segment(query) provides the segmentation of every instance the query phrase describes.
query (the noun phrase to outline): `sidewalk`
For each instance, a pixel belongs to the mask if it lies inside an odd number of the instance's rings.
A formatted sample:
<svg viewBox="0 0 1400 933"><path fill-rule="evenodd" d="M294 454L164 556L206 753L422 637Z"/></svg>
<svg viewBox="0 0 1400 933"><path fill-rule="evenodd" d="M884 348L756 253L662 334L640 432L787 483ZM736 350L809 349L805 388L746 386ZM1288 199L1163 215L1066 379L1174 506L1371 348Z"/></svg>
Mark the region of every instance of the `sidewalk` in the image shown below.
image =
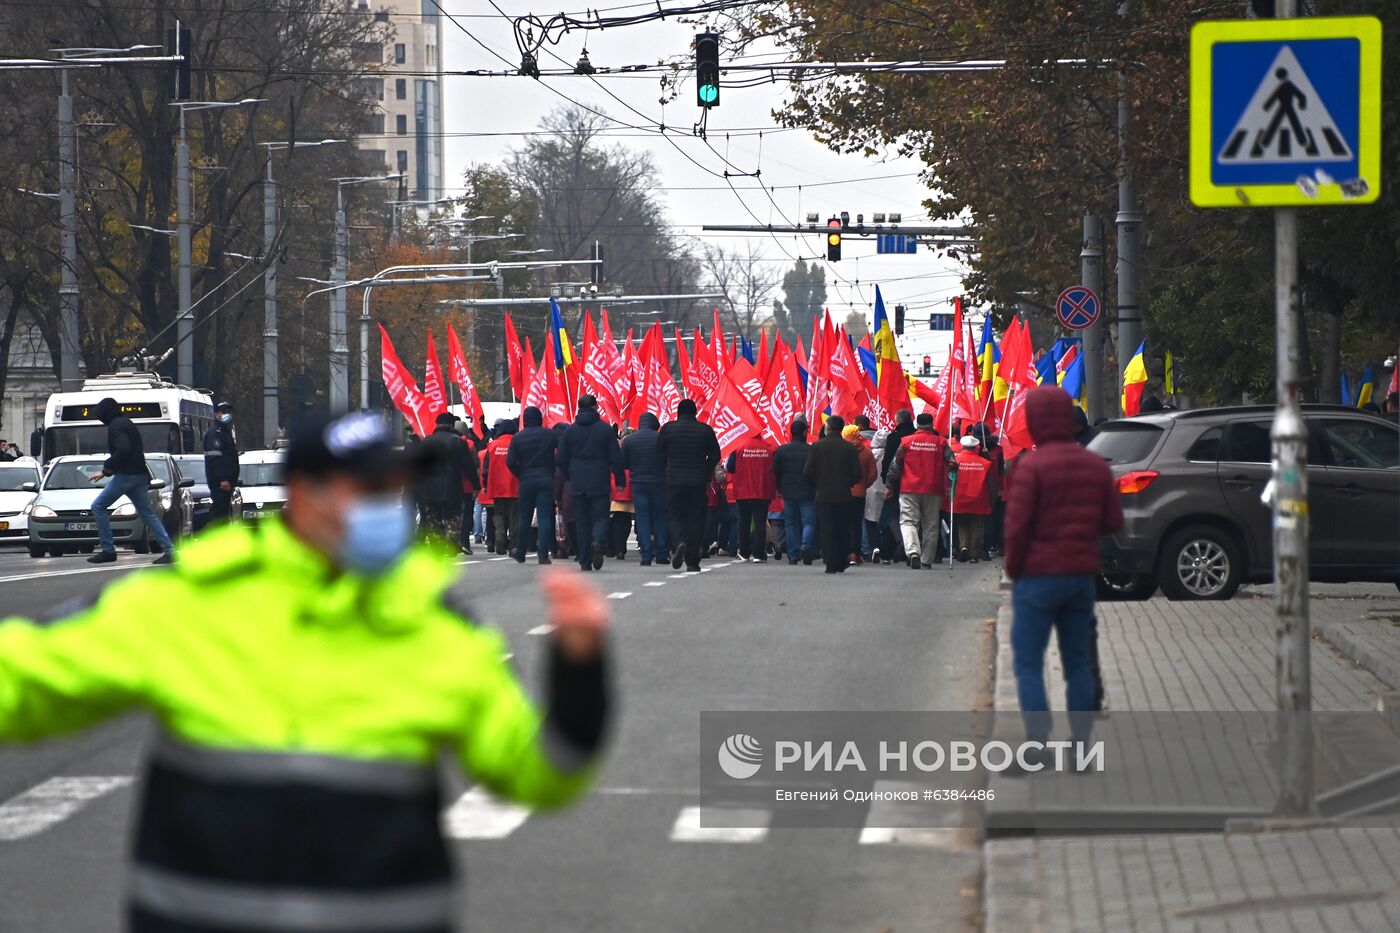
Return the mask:
<svg viewBox="0 0 1400 933"><path fill-rule="evenodd" d="M984 848L985 929L990 933L1086 930L1365 931L1400 928L1400 826L1336 826L1321 822L1300 828L1232 823L1226 832L1189 832L1118 835L1037 835L990 838ZM1098 607L1100 661L1114 724L1117 712L1235 710L1265 713L1274 709L1274 617L1270 598L1245 595L1224 603L1173 603L1160 598L1144 602L1106 603ZM1394 689L1400 682L1400 593L1376 589L1369 598L1316 598L1310 603L1314 628L1312 667L1314 708L1320 711L1368 711L1396 707ZM995 697L999 731L1020 727L1015 685L1011 670L1009 603L999 612ZM1053 641L1047 660L1047 683L1054 706L1063 709L1063 679ZM1014 800L1034 778L1019 783L995 778L991 786L1010 790L997 798Z"/></svg>

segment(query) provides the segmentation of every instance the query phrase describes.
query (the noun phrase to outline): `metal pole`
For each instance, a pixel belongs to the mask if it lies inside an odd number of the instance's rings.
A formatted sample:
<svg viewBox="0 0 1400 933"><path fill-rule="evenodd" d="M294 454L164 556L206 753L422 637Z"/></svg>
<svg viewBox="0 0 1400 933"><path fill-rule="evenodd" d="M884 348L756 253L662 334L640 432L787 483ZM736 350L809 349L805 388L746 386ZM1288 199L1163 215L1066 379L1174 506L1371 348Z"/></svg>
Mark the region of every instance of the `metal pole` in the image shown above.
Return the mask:
<svg viewBox="0 0 1400 933"><path fill-rule="evenodd" d="M277 219L276 190L272 172L272 157L269 151L264 188L264 208L263 229L265 270L264 275L263 382L263 444L269 447L277 437L280 423L278 357L279 353L277 317L277 275L278 257L274 255Z"/></svg>
<svg viewBox="0 0 1400 933"><path fill-rule="evenodd" d="M179 258L178 283L177 352L177 383L186 386L193 386L193 324L191 270L191 217L192 186L187 136L185 107L179 107L179 139L177 147L177 238Z"/></svg>
<svg viewBox="0 0 1400 933"><path fill-rule="evenodd" d="M1119 155L1119 202L1116 223L1118 251L1116 276L1117 280L1118 328L1117 369L1120 379L1142 340L1140 301L1140 261L1141 215L1139 211L1128 156L1128 142L1132 113L1130 98L1130 79L1125 67L1119 74L1118 129ZM1126 19L1132 16L1134 0L1120 0L1118 14Z"/></svg>
<svg viewBox="0 0 1400 933"><path fill-rule="evenodd" d="M61 280L59 289L61 313L60 320L60 380L63 391L77 391L81 386L79 367L79 296L76 272L77 261L76 184L76 144L72 98L69 93L69 72L65 68L61 71L62 87L58 105L62 258Z"/></svg>
<svg viewBox="0 0 1400 933"><path fill-rule="evenodd" d="M369 342L370 338L370 321L369 304L373 286L365 285L362 301L362 313L360 317L360 408L364 411L369 410L370 360Z"/></svg>
<svg viewBox="0 0 1400 933"><path fill-rule="evenodd" d="M1103 248L1101 219L1091 210L1086 210L1083 219L1083 247L1081 253L1081 282L1100 298L1100 319L1082 333L1083 341L1085 386L1088 402L1086 414L1090 425L1095 423L1104 415L1103 364Z"/></svg>
<svg viewBox="0 0 1400 933"><path fill-rule="evenodd" d="M502 329L501 338L496 348L497 364L496 385L501 388L508 385L507 358L505 347L504 317L502 317ZM502 271L498 269L496 274L495 281L498 300L505 300L505 285ZM506 398L503 393L501 398Z"/></svg>
<svg viewBox="0 0 1400 933"><path fill-rule="evenodd" d="M333 415L343 414L348 410L349 400L347 326L345 289L341 287L330 292L330 410ZM335 252L332 279L335 284L343 286L346 280L348 245L348 224L343 202L343 186L338 183L335 237Z"/></svg>
<svg viewBox="0 0 1400 933"><path fill-rule="evenodd" d="M1313 811L1309 603L1307 434L1299 400L1300 327L1299 320L1297 241L1297 213L1295 208L1275 208L1277 371L1277 407L1273 427L1273 535L1277 650L1276 682L1279 741L1279 793L1274 812L1280 816L1305 816ZM1290 18L1296 15L1296 0L1278 0L1277 17Z"/></svg>

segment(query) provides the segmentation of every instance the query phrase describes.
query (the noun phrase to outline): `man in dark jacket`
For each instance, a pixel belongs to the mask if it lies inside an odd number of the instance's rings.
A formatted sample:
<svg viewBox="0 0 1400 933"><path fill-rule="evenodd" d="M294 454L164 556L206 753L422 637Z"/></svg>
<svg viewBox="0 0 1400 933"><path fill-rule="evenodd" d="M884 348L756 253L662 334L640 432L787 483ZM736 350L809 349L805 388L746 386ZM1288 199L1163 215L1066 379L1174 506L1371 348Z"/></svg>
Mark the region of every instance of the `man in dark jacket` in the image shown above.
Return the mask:
<svg viewBox="0 0 1400 933"><path fill-rule="evenodd" d="M459 526L459 547L462 552L469 555L473 554L472 547L474 512L475 501L482 488L481 472L482 468L478 450L478 439L472 432L470 418L455 421L454 428L462 442L466 455L466 479L463 492L462 511Z"/></svg>
<svg viewBox="0 0 1400 933"><path fill-rule="evenodd" d="M600 420L595 397L586 393L577 400L579 410L574 423L565 431L556 455L558 466L569 481L578 533L578 561L584 570L599 570L603 565L607 544L608 519L611 499L610 478L614 478L619 488L627 485L621 454L614 427Z"/></svg>
<svg viewBox="0 0 1400 933"><path fill-rule="evenodd" d="M1050 721L1043 669L1045 652L1052 630L1056 635L1066 680L1066 708L1070 711L1073 740L1088 740L1094 707L1094 680L1089 659L1094 627L1095 577L1101 567L1097 538L1117 532L1123 521L1121 505L1107 462L1075 443L1073 405L1069 395L1055 385L1033 389L1026 401L1027 426L1037 447L1021 459L1012 482L1005 520L1005 572L1014 582L1012 640L1015 673L1024 723L1029 740L1043 742L1049 737Z"/></svg>
<svg viewBox="0 0 1400 933"><path fill-rule="evenodd" d="M98 474L91 479L94 483L109 477L108 481L91 505L98 531L101 550L87 560L91 563L107 563L116 561L115 542L111 529L109 508L125 495L143 520L147 533L154 536L162 551L154 563L167 564L172 562L173 545L163 523L151 504L149 490L152 477L146 463L142 439L136 427L120 410L114 398L104 398L96 405L96 416L107 428L107 444L109 455Z"/></svg>
<svg viewBox="0 0 1400 933"><path fill-rule="evenodd" d="M621 448L624 468L628 473L636 515L636 525L642 566L651 566L654 560L664 563L669 559L666 529L666 469L660 451L659 417L650 412L640 415L638 429L623 439Z"/></svg>
<svg viewBox="0 0 1400 933"><path fill-rule="evenodd" d="M434 431L422 441L423 454L430 466L424 472L416 487L427 528L446 542L456 543L459 538L464 486L467 476L467 451L455 429L456 416L445 411L437 416Z"/></svg>
<svg viewBox="0 0 1400 933"><path fill-rule="evenodd" d="M887 441L882 461L880 465L880 477L882 482L889 483L888 474L905 437L913 434L916 430L912 413L909 408L899 409L895 416L896 425Z"/></svg>
<svg viewBox="0 0 1400 933"><path fill-rule="evenodd" d="M808 426L804 419L798 418L791 423L792 440L778 448L773 457L773 467L778 493L783 502L783 517L789 565L796 565L800 558L807 566L813 562L815 527L815 503L812 486L805 476L806 463L811 449L807 442Z"/></svg>
<svg viewBox="0 0 1400 933"><path fill-rule="evenodd" d="M822 554L828 574L843 573L849 565L850 552L848 511L851 500L851 488L861 481L861 469L857 449L840 436L846 422L838 416L829 416L825 425L825 436L811 447L804 470L805 477L813 485Z"/></svg>
<svg viewBox="0 0 1400 933"><path fill-rule="evenodd" d="M691 399L684 399L677 405L677 419L664 425L659 433L659 451L664 462L673 553L671 567L679 570L683 563L690 572L699 572L707 502L706 490L714 478L714 470L720 459L721 450L713 430L708 424L698 421L696 403Z"/></svg>
<svg viewBox="0 0 1400 933"><path fill-rule="evenodd" d="M517 532L513 556L518 563L525 563L526 544L532 519L537 515L537 550L539 564L551 564L550 552L554 539L554 483L557 441L555 432L543 427L542 410L532 405L522 411L523 429L510 441L506 465L520 480L518 503Z"/></svg>
<svg viewBox="0 0 1400 933"><path fill-rule="evenodd" d="M238 482L240 473L239 454L233 430L233 409L229 402L221 402L216 407L216 421L206 432L203 439L206 481L210 490L211 504L209 519L211 523L229 519L231 509L231 495Z"/></svg>

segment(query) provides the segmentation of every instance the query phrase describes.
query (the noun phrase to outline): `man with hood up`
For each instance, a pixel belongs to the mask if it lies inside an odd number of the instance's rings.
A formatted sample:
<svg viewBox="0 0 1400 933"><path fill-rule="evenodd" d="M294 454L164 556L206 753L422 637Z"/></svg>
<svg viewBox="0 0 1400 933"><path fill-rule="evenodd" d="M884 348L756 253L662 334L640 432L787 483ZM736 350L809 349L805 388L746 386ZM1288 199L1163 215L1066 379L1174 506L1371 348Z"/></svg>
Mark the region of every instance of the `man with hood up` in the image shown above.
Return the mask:
<svg viewBox="0 0 1400 933"><path fill-rule="evenodd" d="M1044 677L1044 656L1052 630L1057 638L1066 681L1066 708L1070 711L1073 740L1088 740L1095 703L1090 647L1094 632L1095 578L1101 566L1097 538L1117 532L1123 522L1121 506L1108 464L1100 457L1085 450L1075 440L1075 424L1071 396L1056 386L1033 388L1026 401L1027 424L1036 447L1021 460L1011 485L1005 520L1005 573L1014 581L1012 643L1020 705L1029 741L1045 742L1051 726Z"/></svg>
<svg viewBox="0 0 1400 933"><path fill-rule="evenodd" d="M161 519L156 514L150 502L149 490L152 477L146 463L142 438L132 421L121 413L117 402L110 397L100 400L96 407L96 416L107 428L107 446L109 455L98 474L91 479L94 483L110 478L91 504L99 535L100 552L87 559L92 563L107 563L116 561L115 541L111 529L109 509L119 499L125 496L143 520L147 530L156 540L163 553L153 563L168 564L173 560L173 545Z"/></svg>
<svg viewBox="0 0 1400 933"><path fill-rule="evenodd" d="M624 438L621 447L624 467L627 471L632 488L636 519L637 534L642 566L651 566L654 560L664 563L669 561L666 506L666 467L660 451L660 421L656 414L648 412L641 415L638 422L638 429Z"/></svg>
<svg viewBox="0 0 1400 933"><path fill-rule="evenodd" d="M510 552L515 532L514 519L519 493L519 480L509 469L507 463L510 444L516 431L516 422L512 419L501 419L496 422L494 439L488 444L484 464L485 474L483 480L486 495L493 501L494 551L501 556L507 556Z"/></svg>
<svg viewBox="0 0 1400 933"><path fill-rule="evenodd" d="M568 480L573 499L578 535L578 561L584 570L600 570L603 565L607 544L609 510L611 498L610 475L621 488L627 484L621 453L613 427L601 421L594 396L586 394L578 399L578 413L574 422L564 433L555 458L558 466Z"/></svg>
<svg viewBox="0 0 1400 933"><path fill-rule="evenodd" d="M537 542L538 562L543 565L551 563L550 551L554 541L554 478L556 466L557 437L554 432L543 427L543 415L539 407L529 406L522 411L523 428L508 445L507 466L519 479L517 530L513 555L517 562L524 563L531 520L537 517Z"/></svg>

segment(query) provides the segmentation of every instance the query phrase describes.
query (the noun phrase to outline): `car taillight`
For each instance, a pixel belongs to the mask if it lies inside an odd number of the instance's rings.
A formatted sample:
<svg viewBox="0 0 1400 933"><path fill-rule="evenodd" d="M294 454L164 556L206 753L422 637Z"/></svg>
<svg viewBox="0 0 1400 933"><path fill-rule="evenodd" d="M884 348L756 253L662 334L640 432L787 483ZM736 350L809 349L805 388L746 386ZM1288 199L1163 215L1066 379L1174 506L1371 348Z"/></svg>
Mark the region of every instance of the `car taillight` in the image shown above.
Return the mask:
<svg viewBox="0 0 1400 933"><path fill-rule="evenodd" d="M1118 493L1127 495L1140 493L1148 488L1160 475L1157 471L1134 471L1123 475L1117 479Z"/></svg>

